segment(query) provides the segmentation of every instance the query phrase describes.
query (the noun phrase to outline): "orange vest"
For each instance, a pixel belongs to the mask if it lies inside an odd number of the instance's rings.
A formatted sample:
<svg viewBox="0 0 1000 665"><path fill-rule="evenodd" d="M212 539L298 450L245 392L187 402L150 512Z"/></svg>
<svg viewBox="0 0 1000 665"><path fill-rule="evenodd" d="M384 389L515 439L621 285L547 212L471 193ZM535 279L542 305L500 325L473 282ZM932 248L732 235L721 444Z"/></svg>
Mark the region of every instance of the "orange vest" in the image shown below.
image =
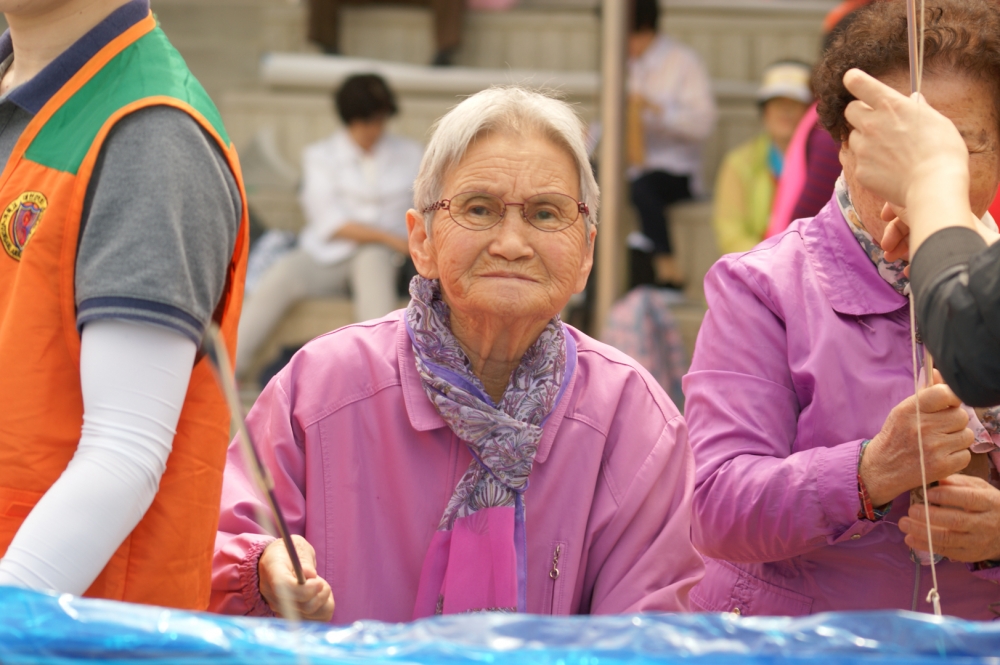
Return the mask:
<svg viewBox="0 0 1000 665"><path fill-rule="evenodd" d="M248 215L238 161L216 109L150 15L107 44L46 103L21 135L0 177L0 497L0 556L4 553L28 513L68 465L79 443L83 414L80 374L80 337L77 331L74 292L75 264L84 199L101 146L115 123L130 112L156 105L173 106L190 114L222 147L243 196L243 218L230 264L225 292L214 314L233 357L246 263ZM85 594L89 596L191 609L207 609L210 592L210 573L229 430L229 413L206 359L198 355L163 478L151 507Z"/></svg>

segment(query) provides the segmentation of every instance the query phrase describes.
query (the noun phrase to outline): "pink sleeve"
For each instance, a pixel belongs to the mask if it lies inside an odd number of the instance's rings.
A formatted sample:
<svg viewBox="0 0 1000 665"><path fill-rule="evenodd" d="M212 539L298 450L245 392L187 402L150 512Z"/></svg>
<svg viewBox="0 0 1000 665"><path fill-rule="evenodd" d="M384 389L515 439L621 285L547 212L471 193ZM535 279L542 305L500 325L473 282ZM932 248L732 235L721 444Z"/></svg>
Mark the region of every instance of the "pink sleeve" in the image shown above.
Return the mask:
<svg viewBox="0 0 1000 665"><path fill-rule="evenodd" d="M257 563L263 550L273 539L262 524L262 516L268 516L270 510L260 497L236 441L230 444L224 476L220 518L213 561L210 611L227 614L263 616L275 616L259 593ZM247 418L248 427L262 459L274 478L277 500L285 516L291 534L304 535L305 513L303 436L291 413L290 401L278 380L271 382L258 399Z"/></svg>
<svg viewBox="0 0 1000 665"><path fill-rule="evenodd" d="M684 381L687 417L696 464L693 523L693 541L704 555L735 562L769 562L788 558L871 531L876 523L858 519L857 462L861 440L810 448L807 442L797 442L800 402L789 371L784 323L776 308L741 264L723 259L710 272L705 281L709 310L701 328L691 370Z"/></svg>
<svg viewBox="0 0 1000 665"><path fill-rule="evenodd" d="M684 612L689 610L688 592L703 576L705 565L690 540L690 517L693 482L693 460L687 441L687 432L683 417L678 415L667 423L652 449L636 469L616 469L615 452L605 463L601 476L601 494L611 495L606 509L613 499L613 513L590 546L584 589L590 597L590 614L605 614L656 611ZM639 437L631 440L626 427L622 429L617 447L634 449ZM594 513L602 513L602 508L595 504Z"/></svg>

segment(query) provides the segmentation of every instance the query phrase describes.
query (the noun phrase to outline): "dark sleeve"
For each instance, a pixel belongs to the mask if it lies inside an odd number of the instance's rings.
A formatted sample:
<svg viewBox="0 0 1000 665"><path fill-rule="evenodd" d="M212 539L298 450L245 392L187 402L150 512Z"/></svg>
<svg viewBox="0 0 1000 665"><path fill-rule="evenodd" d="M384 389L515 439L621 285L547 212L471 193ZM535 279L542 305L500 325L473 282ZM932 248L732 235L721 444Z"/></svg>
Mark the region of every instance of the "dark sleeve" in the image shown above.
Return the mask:
<svg viewBox="0 0 1000 665"><path fill-rule="evenodd" d="M945 228L931 235L915 254L911 268L911 283L915 298L918 329L945 381L966 404L976 407L1000 404L1000 242L988 247L978 233L969 228Z"/></svg>
<svg viewBox="0 0 1000 665"><path fill-rule="evenodd" d="M242 202L236 182L218 143L187 113L171 107L157 106L131 113L116 124L101 149L85 200L75 274L77 325L81 328L90 321L106 318L146 321L173 328L198 343L223 293L242 213Z"/></svg>
<svg viewBox="0 0 1000 665"><path fill-rule="evenodd" d="M833 193L836 181L843 169L839 161L839 145L824 128L817 124L811 131L807 141L806 164L807 171L805 184L793 212L792 220L813 217L828 203Z"/></svg>

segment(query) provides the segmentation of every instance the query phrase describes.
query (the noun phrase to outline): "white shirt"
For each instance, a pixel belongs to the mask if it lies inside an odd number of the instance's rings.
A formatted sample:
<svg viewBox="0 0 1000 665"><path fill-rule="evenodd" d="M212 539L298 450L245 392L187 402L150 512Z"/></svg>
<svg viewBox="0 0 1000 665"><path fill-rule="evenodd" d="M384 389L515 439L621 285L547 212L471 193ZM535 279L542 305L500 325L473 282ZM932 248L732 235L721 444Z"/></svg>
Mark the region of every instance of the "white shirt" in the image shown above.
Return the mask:
<svg viewBox="0 0 1000 665"><path fill-rule="evenodd" d="M715 127L717 112L710 79L703 64L695 52L686 46L663 35L658 35L641 56L628 62L628 94L639 94L649 102L659 107L660 113L648 108L644 113L645 164L630 168L628 175L632 180L649 171L664 171L677 175L692 175L697 180L700 173L702 144L711 134Z"/></svg>
<svg viewBox="0 0 1000 665"><path fill-rule="evenodd" d="M406 238L405 213L412 205L412 188L422 156L422 147L414 141L393 135L384 135L369 153L365 153L351 138L346 130L340 130L324 140L307 146L303 154L303 182L300 194L300 201L307 223L299 238L299 246L320 264L329 265L348 259L358 246L352 241L331 239L334 233L346 223L353 222L366 225Z"/></svg>

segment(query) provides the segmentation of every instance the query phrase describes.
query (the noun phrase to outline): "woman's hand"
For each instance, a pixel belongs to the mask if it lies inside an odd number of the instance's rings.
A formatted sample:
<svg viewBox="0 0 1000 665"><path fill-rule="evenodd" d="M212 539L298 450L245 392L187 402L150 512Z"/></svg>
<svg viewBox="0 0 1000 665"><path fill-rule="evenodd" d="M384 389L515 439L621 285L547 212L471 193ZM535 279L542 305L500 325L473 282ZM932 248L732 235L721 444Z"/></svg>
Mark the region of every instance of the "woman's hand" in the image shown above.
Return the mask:
<svg viewBox="0 0 1000 665"><path fill-rule="evenodd" d="M906 218L906 209L886 202L881 213L881 219L888 223L884 230L882 239L879 244L883 251L885 259L891 263L901 259L909 261L910 257L909 250L909 238L910 230ZM905 276L909 277L909 266L906 267Z"/></svg>
<svg viewBox="0 0 1000 665"><path fill-rule="evenodd" d="M911 257L909 245L910 233L906 209L886 202L881 213L881 219L888 223L884 231L880 245L887 261L893 262L901 259L909 261ZM1000 239L1000 233L987 227L973 216L971 224L987 244L991 245ZM909 265L903 273L909 278Z"/></svg>
<svg viewBox="0 0 1000 665"><path fill-rule="evenodd" d="M289 600L295 607L302 619L329 623L333 615L335 604L331 588L325 580L319 577L316 568L316 556L313 546L301 536L292 535L306 581L305 585L298 585L293 566L282 540L278 539L268 545L262 553L258 563L259 586L261 595L275 613L282 617L279 593L286 593Z"/></svg>
<svg viewBox="0 0 1000 665"><path fill-rule="evenodd" d="M911 396L893 408L878 435L872 439L865 451L859 473L874 506L886 505L901 494L921 485L915 409L916 400L919 399L925 462L928 483L945 478L964 469L971 459L969 448L974 441L974 434L967 427L969 417L961 407L961 402L946 384L939 383L919 391L917 397ZM940 375L935 371L936 379L940 382Z"/></svg>
<svg viewBox="0 0 1000 665"><path fill-rule="evenodd" d="M930 520L934 551L952 560L970 563L1000 559L1000 491L980 478L963 475L954 475L941 480L939 486L929 489L927 495L930 505ZM908 516L900 519L899 528L906 535L905 543L914 550L928 551L925 507L920 503L910 507Z"/></svg>

